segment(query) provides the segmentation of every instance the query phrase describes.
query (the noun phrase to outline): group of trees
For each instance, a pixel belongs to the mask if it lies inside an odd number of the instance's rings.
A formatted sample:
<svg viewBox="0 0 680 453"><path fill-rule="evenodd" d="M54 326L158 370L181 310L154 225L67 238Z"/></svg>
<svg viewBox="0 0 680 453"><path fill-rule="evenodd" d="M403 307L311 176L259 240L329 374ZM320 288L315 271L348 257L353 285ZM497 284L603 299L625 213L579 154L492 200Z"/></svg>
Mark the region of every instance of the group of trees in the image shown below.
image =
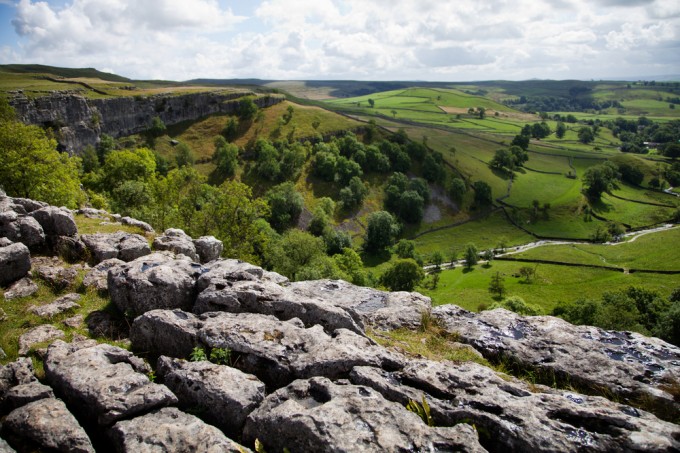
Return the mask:
<svg viewBox="0 0 680 453"><path fill-rule="evenodd" d="M574 324L585 325L593 325L609 330L631 330L647 335L654 335L676 345L680 345L680 288L676 288L667 299L661 296L658 292L641 287L632 286L623 291L605 292L600 300L588 299L581 299L568 303L561 303L553 311L553 315L561 317Z"/></svg>
<svg viewBox="0 0 680 453"><path fill-rule="evenodd" d="M511 173L516 169L523 166L523 165L528 159L528 153L520 147L515 145L508 148L504 148L498 149L489 164L491 168L496 168L500 170L504 170Z"/></svg>
<svg viewBox="0 0 680 453"><path fill-rule="evenodd" d="M402 221L408 223L417 223L421 221L423 217L425 205L429 202L430 196L430 191L427 183L424 179L416 178L410 179L403 173L396 172L388 179L385 191L384 207Z"/></svg>

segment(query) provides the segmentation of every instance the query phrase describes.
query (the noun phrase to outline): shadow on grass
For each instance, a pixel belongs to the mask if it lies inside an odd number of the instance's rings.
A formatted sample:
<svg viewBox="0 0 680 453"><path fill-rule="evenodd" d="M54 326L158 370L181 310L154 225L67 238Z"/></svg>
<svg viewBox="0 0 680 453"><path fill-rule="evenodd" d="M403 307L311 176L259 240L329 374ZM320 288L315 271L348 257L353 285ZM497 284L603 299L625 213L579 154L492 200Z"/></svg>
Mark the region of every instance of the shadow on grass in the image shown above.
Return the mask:
<svg viewBox="0 0 680 453"><path fill-rule="evenodd" d="M391 259L391 253L385 249L384 251L375 253L363 252L361 253L361 257L363 262L366 267L375 267L388 261Z"/></svg>

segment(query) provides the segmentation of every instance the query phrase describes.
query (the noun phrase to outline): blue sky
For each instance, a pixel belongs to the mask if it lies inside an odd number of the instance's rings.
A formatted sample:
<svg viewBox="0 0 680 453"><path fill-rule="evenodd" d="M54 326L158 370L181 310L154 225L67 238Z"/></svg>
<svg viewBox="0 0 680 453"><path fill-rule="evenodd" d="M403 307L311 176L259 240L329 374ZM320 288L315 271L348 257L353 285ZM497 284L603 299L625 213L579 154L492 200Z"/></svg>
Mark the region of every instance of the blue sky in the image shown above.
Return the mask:
<svg viewBox="0 0 680 453"><path fill-rule="evenodd" d="M200 77L221 78L413 80L458 81L500 79L610 79L641 78L680 73L680 0L269 0L265 1L193 0L0 0L0 63L32 63L71 67L91 67L138 79L156 78L182 80Z"/></svg>

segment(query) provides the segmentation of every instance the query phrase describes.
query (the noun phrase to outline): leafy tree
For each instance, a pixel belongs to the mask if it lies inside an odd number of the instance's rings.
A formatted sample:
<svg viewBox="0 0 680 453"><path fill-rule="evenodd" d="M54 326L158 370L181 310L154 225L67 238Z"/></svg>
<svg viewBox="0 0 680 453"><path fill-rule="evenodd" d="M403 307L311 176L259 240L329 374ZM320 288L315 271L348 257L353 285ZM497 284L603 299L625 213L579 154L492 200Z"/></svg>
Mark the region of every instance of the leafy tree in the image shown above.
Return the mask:
<svg viewBox="0 0 680 453"><path fill-rule="evenodd" d="M36 126L28 126L16 121L0 121L0 185L9 196L30 198L47 202L54 205L75 208L83 201L79 178L80 160L58 152L56 141L48 138L43 130ZM2 115L9 116L8 112Z"/></svg>
<svg viewBox="0 0 680 453"><path fill-rule="evenodd" d="M342 276L341 272L337 265L336 261L327 255L316 255L309 264L300 268L294 279L300 281L307 280L332 279L337 279Z"/></svg>
<svg viewBox="0 0 680 453"><path fill-rule="evenodd" d="M525 302L521 297L517 296L511 296L500 302L496 302L491 305L490 309L500 308L504 308L511 311L524 316L535 316L539 314L538 310L533 306Z"/></svg>
<svg viewBox="0 0 680 453"><path fill-rule="evenodd" d="M580 142L584 144L588 144L594 141L595 137L595 135L590 127L584 126L579 129L578 134L578 138Z"/></svg>
<svg viewBox="0 0 680 453"><path fill-rule="evenodd" d="M526 283L530 283L531 282L534 277L535 279L536 272L535 268L533 268L529 266L523 266L518 270L518 274L523 278Z"/></svg>
<svg viewBox="0 0 680 453"><path fill-rule="evenodd" d="M375 102L371 97L370 99L369 97L368 102L371 108L374 108L375 104Z"/></svg>
<svg viewBox="0 0 680 453"><path fill-rule="evenodd" d="M153 152L146 148L138 148L133 150L122 150L110 153L107 157L102 169L102 188L111 190L125 181L136 180L147 182L153 177L156 169L156 160Z"/></svg>
<svg viewBox="0 0 680 453"><path fill-rule="evenodd" d="M325 229L323 236L326 252L329 255L333 255L341 252L345 248L351 248L352 244L351 235L347 232L329 227Z"/></svg>
<svg viewBox="0 0 680 453"><path fill-rule="evenodd" d="M369 190L366 184L357 176L353 176L350 181L347 187L341 189L339 196L343 209L352 209L361 206Z"/></svg>
<svg viewBox="0 0 680 453"><path fill-rule="evenodd" d="M136 213L134 211L149 205L152 199L148 184L142 181L136 180L124 181L112 190L111 194L112 206L113 210L123 215L130 215Z"/></svg>
<svg viewBox="0 0 680 453"><path fill-rule="evenodd" d="M445 172L442 154L438 152L434 152L427 155L423 162L423 177L430 182L437 183L441 183L444 179L446 174Z"/></svg>
<svg viewBox="0 0 680 453"><path fill-rule="evenodd" d="M417 223L422 220L424 213L424 208L425 202L418 192L412 190L408 190L402 194L400 198L400 202L401 208L400 207L399 217L407 223Z"/></svg>
<svg viewBox="0 0 680 453"><path fill-rule="evenodd" d="M238 147L234 144L227 143L227 142L223 137L219 136L215 140L215 150L212 156L212 160L216 167L215 171L222 179L232 177L235 173L238 160Z"/></svg>
<svg viewBox="0 0 680 453"><path fill-rule="evenodd" d="M510 172L514 171L515 167L515 159L512 153L507 149L502 148L496 151L494 156L491 160L489 164L492 168L505 169Z"/></svg>
<svg viewBox="0 0 680 453"><path fill-rule="evenodd" d="M364 240L364 249L369 252L375 253L380 252L393 244L396 237L399 234L400 228L393 216L389 212L383 211L372 212L368 217L366 233Z"/></svg>
<svg viewBox="0 0 680 453"><path fill-rule="evenodd" d="M106 158L110 152L114 150L116 146L115 139L109 135L105 134L102 134L99 139L99 143L97 145L97 154L101 165L105 162Z"/></svg>
<svg viewBox="0 0 680 453"><path fill-rule="evenodd" d="M335 177L337 158L335 153L322 151L315 154L312 165L313 173L320 178L326 181L333 181Z"/></svg>
<svg viewBox="0 0 680 453"><path fill-rule="evenodd" d="M539 123L535 123L532 125L531 134L533 138L541 139L549 136L551 132L550 127L544 122Z"/></svg>
<svg viewBox="0 0 680 453"><path fill-rule="evenodd" d="M562 139L565 136L567 129L565 125L562 121L558 121L557 124L555 134L558 139Z"/></svg>
<svg viewBox="0 0 680 453"><path fill-rule="evenodd" d="M637 167L627 163L623 163L618 165L618 169L621 175L621 179L626 182L630 184L638 186L641 185L644 179L644 173Z"/></svg>
<svg viewBox="0 0 680 453"><path fill-rule="evenodd" d="M360 177L363 173L359 164L352 160L348 159L343 156L339 156L337 160L336 165L336 177L338 182L342 185L347 185L353 177Z"/></svg>
<svg viewBox="0 0 680 453"><path fill-rule="evenodd" d="M662 152L664 156L674 159L676 159L680 157L680 144L676 143L672 143L664 146Z"/></svg>
<svg viewBox="0 0 680 453"><path fill-rule="evenodd" d="M272 143L267 140L261 138L256 141L255 146L256 161L255 170L260 177L273 181L276 181L279 177L281 170L280 160L281 156L279 151Z"/></svg>
<svg viewBox="0 0 680 453"><path fill-rule="evenodd" d="M368 145L365 150L365 154L366 158L363 166L364 170L368 171L381 173L385 173L389 171L391 167L390 161L387 155L383 154L379 147L372 145Z"/></svg>
<svg viewBox="0 0 680 453"><path fill-rule="evenodd" d="M582 178L586 194L592 199L596 200L600 198L603 192L611 190L614 183L619 178L618 167L614 163L607 161L602 164L596 165L587 169Z"/></svg>
<svg viewBox="0 0 680 453"><path fill-rule="evenodd" d="M594 325L600 309L600 303L596 301L588 299L577 299L576 301L568 303L561 303L553 310L552 315L560 317L573 324L580 325Z"/></svg>
<svg viewBox="0 0 680 453"><path fill-rule="evenodd" d="M176 148L175 157L176 163L179 168L186 166L191 166L194 164L195 160L194 154L188 145L184 143L180 143Z"/></svg>
<svg viewBox="0 0 680 453"><path fill-rule="evenodd" d="M431 257L431 261L437 271L441 270L441 263L442 265L444 259L443 255L440 251L435 251L432 255Z"/></svg>
<svg viewBox="0 0 680 453"><path fill-rule="evenodd" d="M461 203L465 194L467 190L465 183L461 178L454 177L451 180L449 187L449 195L452 200L458 203Z"/></svg>
<svg viewBox="0 0 680 453"><path fill-rule="evenodd" d="M490 294L499 299L502 298L506 291L503 277L501 276L500 272L495 272L497 273L493 274L491 280L489 284L488 290Z"/></svg>
<svg viewBox="0 0 680 453"><path fill-rule="evenodd" d="M289 180L293 181L297 180L306 161L307 157L307 152L304 146L299 143L293 143L292 145L284 147L281 153L280 170L279 179Z"/></svg>
<svg viewBox="0 0 680 453"><path fill-rule="evenodd" d="M491 187L485 182L481 181L477 181L472 184L472 187L475 192L475 198L474 196L475 204L479 207L484 207L488 206L492 204L492 194Z"/></svg>
<svg viewBox="0 0 680 453"><path fill-rule="evenodd" d="M166 130L166 126L162 120L158 115L152 118L151 123L149 127L149 133L154 137L158 137L164 134Z"/></svg>
<svg viewBox="0 0 680 453"><path fill-rule="evenodd" d="M295 281L298 274L303 268L313 265L317 258L325 256L325 247L322 239L314 236L306 232L296 229L290 229L284 234L279 242L272 252L272 257L273 267L275 271L287 276L291 279Z"/></svg>
<svg viewBox="0 0 680 453"><path fill-rule="evenodd" d="M385 271L381 277L381 283L392 291L411 291L424 279L425 274L421 266L414 259L398 259Z"/></svg>
<svg viewBox="0 0 680 453"><path fill-rule="evenodd" d="M301 195L297 192L292 182L286 182L273 187L266 193L265 198L270 208L269 222L276 231L281 232L296 223L302 211L304 201Z"/></svg>
<svg viewBox="0 0 680 453"><path fill-rule="evenodd" d="M641 327L639 320L640 313L634 300L622 292L607 292L602 295L602 302L594 320L595 325L608 330L635 330L640 331Z"/></svg>
<svg viewBox="0 0 680 453"><path fill-rule="evenodd" d="M358 286L363 286L367 284L367 277L361 257L357 252L350 248L344 248L341 253L333 255L333 258L342 274L342 278Z"/></svg>
<svg viewBox="0 0 680 453"><path fill-rule="evenodd" d="M671 306L669 308L663 315L653 330L653 334L677 346L680 345L680 301L673 301Z"/></svg>
<svg viewBox="0 0 680 453"><path fill-rule="evenodd" d="M395 252L399 258L405 259L407 258L411 258L415 259L415 242L410 240L404 239L400 239L397 243L395 247Z"/></svg>
<svg viewBox="0 0 680 453"><path fill-rule="evenodd" d="M524 150L527 150L530 142L530 135L519 134L514 137L511 143L511 146L517 146Z"/></svg>
<svg viewBox="0 0 680 453"><path fill-rule="evenodd" d="M221 134L226 140L233 141L237 137L239 130L239 122L238 118L234 117L230 117L223 129L222 128Z"/></svg>
<svg viewBox="0 0 680 453"><path fill-rule="evenodd" d="M252 98L247 97L239 101L238 114L241 120L252 120L256 117L258 112L258 108Z"/></svg>
<svg viewBox="0 0 680 453"><path fill-rule="evenodd" d="M91 146L87 146L83 151L81 156L82 162L82 168L84 173L89 173L96 172L100 168L100 164L98 156L96 150Z"/></svg>
<svg viewBox="0 0 680 453"><path fill-rule="evenodd" d="M471 269L474 265L478 263L479 258L479 254L477 249L475 245L469 242L466 247L464 253L465 265L467 269Z"/></svg>

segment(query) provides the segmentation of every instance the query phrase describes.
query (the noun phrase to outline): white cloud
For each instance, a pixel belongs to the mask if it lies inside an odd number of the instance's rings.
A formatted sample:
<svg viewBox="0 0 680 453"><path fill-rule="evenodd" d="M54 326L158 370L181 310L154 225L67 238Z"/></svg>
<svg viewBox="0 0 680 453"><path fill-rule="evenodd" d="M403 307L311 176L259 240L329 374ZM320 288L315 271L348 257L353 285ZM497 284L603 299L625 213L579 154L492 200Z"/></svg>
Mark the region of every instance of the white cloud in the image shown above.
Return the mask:
<svg viewBox="0 0 680 453"><path fill-rule="evenodd" d="M510 0L445 2L438 0L273 0L241 5L240 11L249 10L248 17L235 16L225 0L69 0L61 7L43 1L19 0L13 21L19 44L0 52L1 62L32 62L69 66L94 66L137 78L251 77L308 79L319 78L406 79L468 79L554 77L597 77L623 71L643 76L649 70L679 73L678 58L661 58L660 65L650 66L650 58L679 50L677 31L680 27L680 4L675 0ZM632 54L648 63L637 67Z"/></svg>

